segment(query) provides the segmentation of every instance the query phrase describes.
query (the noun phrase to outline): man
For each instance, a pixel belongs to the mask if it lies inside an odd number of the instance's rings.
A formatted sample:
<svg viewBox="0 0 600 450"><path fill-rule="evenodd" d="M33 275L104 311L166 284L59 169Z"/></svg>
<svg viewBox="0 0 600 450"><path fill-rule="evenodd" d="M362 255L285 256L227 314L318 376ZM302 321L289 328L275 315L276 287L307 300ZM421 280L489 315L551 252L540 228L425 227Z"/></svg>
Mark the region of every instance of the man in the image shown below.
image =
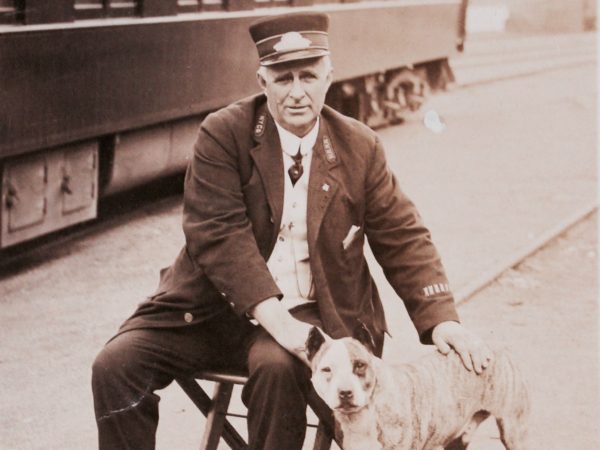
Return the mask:
<svg viewBox="0 0 600 450"><path fill-rule="evenodd" d="M183 227L187 243L172 266L162 271L158 292L139 307L97 357L93 370L93 389L101 449L153 449L158 416L158 397L153 391L166 387L173 379L201 368L247 370L250 376L241 396L248 409L249 447L256 449L301 449L305 431L306 394L311 389L304 347L310 326L315 323L334 338L350 335L357 324L364 323L375 337L377 351L381 353L386 326L381 303L362 252L365 236L390 282L404 302L423 343L433 343L445 354L452 348L460 354L466 367L481 372L489 361L489 352L483 343L460 326L441 261L413 204L406 198L386 164L383 148L376 135L369 128L324 106L325 96L333 78L327 40L328 16L321 14L302 13L267 18L252 25L250 31L258 50L261 65L256 75L263 94L239 102L207 117L202 124L185 180Z"/></svg>

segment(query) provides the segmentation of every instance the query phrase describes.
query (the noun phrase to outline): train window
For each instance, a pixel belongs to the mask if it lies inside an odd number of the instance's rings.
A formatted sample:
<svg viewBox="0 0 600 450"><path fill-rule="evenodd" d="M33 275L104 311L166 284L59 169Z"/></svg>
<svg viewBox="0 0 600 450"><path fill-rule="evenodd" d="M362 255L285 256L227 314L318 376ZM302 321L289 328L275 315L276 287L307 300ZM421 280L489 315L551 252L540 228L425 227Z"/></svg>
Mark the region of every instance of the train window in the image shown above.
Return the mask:
<svg viewBox="0 0 600 450"><path fill-rule="evenodd" d="M18 18L18 13L15 7L15 2L12 0L0 0L0 24L13 24L19 21Z"/></svg>
<svg viewBox="0 0 600 450"><path fill-rule="evenodd" d="M178 11L178 5L177 0L147 0L141 1L137 0L137 12L140 16L145 17L156 17L163 16L176 15Z"/></svg>
<svg viewBox="0 0 600 450"><path fill-rule="evenodd" d="M224 9L224 4L223 0L202 0L202 10L209 11L221 10Z"/></svg>
<svg viewBox="0 0 600 450"><path fill-rule="evenodd" d="M105 14L104 0L75 0L74 4L75 16L77 20L97 18L103 17Z"/></svg>
<svg viewBox="0 0 600 450"><path fill-rule="evenodd" d="M107 11L108 16L113 17L127 17L136 15L137 10L136 7L138 2L134 1L124 1L108 0Z"/></svg>
<svg viewBox="0 0 600 450"><path fill-rule="evenodd" d="M177 10L179 13L194 12L195 12L201 9L201 3L197 0L178 0L177 3Z"/></svg>
<svg viewBox="0 0 600 450"><path fill-rule="evenodd" d="M150 1L132 0L128 1L116 0L74 0L75 15L77 19L85 19L105 17L120 17L141 16L148 17L152 16L173 15L177 13L178 4L176 0L156 0ZM180 0L179 3L188 4L197 4L197 1L184 0Z"/></svg>
<svg viewBox="0 0 600 450"><path fill-rule="evenodd" d="M17 10L19 21L28 24L58 23L63 22L70 22L74 20L73 13L73 0L56 0L52 2L39 1L20 1L13 1L13 4Z"/></svg>
<svg viewBox="0 0 600 450"><path fill-rule="evenodd" d="M255 4L255 7L259 8L260 7L288 6L294 3L297 3L292 0L254 0Z"/></svg>

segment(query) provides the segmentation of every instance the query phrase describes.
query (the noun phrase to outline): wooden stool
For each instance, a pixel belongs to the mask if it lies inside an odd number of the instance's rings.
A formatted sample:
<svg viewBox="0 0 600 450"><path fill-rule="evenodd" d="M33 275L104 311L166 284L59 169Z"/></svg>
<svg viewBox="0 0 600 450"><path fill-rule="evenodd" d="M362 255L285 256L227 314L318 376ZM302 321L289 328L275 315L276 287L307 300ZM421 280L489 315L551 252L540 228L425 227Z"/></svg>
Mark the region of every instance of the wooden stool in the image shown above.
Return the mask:
<svg viewBox="0 0 600 450"><path fill-rule="evenodd" d="M228 409L234 384L243 385L247 382L246 374L209 371L199 371L189 378L182 378L176 380L198 409L206 416L207 421L199 450L216 450L221 436L233 450L246 450L248 445L225 416L247 418L243 415L228 413ZM331 445L333 433L325 420L320 419L318 425L307 424L311 427L316 427L317 431L313 450L329 450ZM308 399L308 404L318 417L324 417L325 412L319 407L320 401L313 389ZM206 380L216 383L211 399L196 380Z"/></svg>

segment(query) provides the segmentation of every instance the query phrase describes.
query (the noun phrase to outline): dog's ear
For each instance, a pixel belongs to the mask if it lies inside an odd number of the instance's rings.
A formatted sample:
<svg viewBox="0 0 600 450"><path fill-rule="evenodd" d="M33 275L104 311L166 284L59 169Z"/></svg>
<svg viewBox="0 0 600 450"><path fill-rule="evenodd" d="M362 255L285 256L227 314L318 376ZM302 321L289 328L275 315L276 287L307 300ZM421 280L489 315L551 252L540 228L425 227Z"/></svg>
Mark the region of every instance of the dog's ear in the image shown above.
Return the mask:
<svg viewBox="0 0 600 450"><path fill-rule="evenodd" d="M375 345L373 337L371 333L367 327L363 322L359 321L358 325L355 328L353 334L353 338L361 343L373 354L375 350Z"/></svg>
<svg viewBox="0 0 600 450"><path fill-rule="evenodd" d="M309 333L308 338L306 342L306 347L308 360L311 361L322 345L326 341L325 337L317 327L312 327Z"/></svg>

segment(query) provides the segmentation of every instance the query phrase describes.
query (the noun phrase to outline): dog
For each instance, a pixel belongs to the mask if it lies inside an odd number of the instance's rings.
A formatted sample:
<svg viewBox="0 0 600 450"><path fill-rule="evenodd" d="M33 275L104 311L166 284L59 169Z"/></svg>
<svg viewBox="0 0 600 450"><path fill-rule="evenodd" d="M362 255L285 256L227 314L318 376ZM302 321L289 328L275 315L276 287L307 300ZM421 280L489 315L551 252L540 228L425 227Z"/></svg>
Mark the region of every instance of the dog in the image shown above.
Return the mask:
<svg viewBox="0 0 600 450"><path fill-rule="evenodd" d="M323 334L316 328L311 329L307 343L307 353L312 369L312 383L317 393L333 411L336 422L336 438L344 450L452 450L466 449L478 425L490 415L495 417L500 433L501 440L507 450L527 450L527 419L529 408L528 394L524 381L506 351L496 350L491 364L479 375L465 368L458 355L453 352L446 356L436 352L410 363L391 368L373 354L373 339L365 326L359 326L352 338L333 339Z"/></svg>

